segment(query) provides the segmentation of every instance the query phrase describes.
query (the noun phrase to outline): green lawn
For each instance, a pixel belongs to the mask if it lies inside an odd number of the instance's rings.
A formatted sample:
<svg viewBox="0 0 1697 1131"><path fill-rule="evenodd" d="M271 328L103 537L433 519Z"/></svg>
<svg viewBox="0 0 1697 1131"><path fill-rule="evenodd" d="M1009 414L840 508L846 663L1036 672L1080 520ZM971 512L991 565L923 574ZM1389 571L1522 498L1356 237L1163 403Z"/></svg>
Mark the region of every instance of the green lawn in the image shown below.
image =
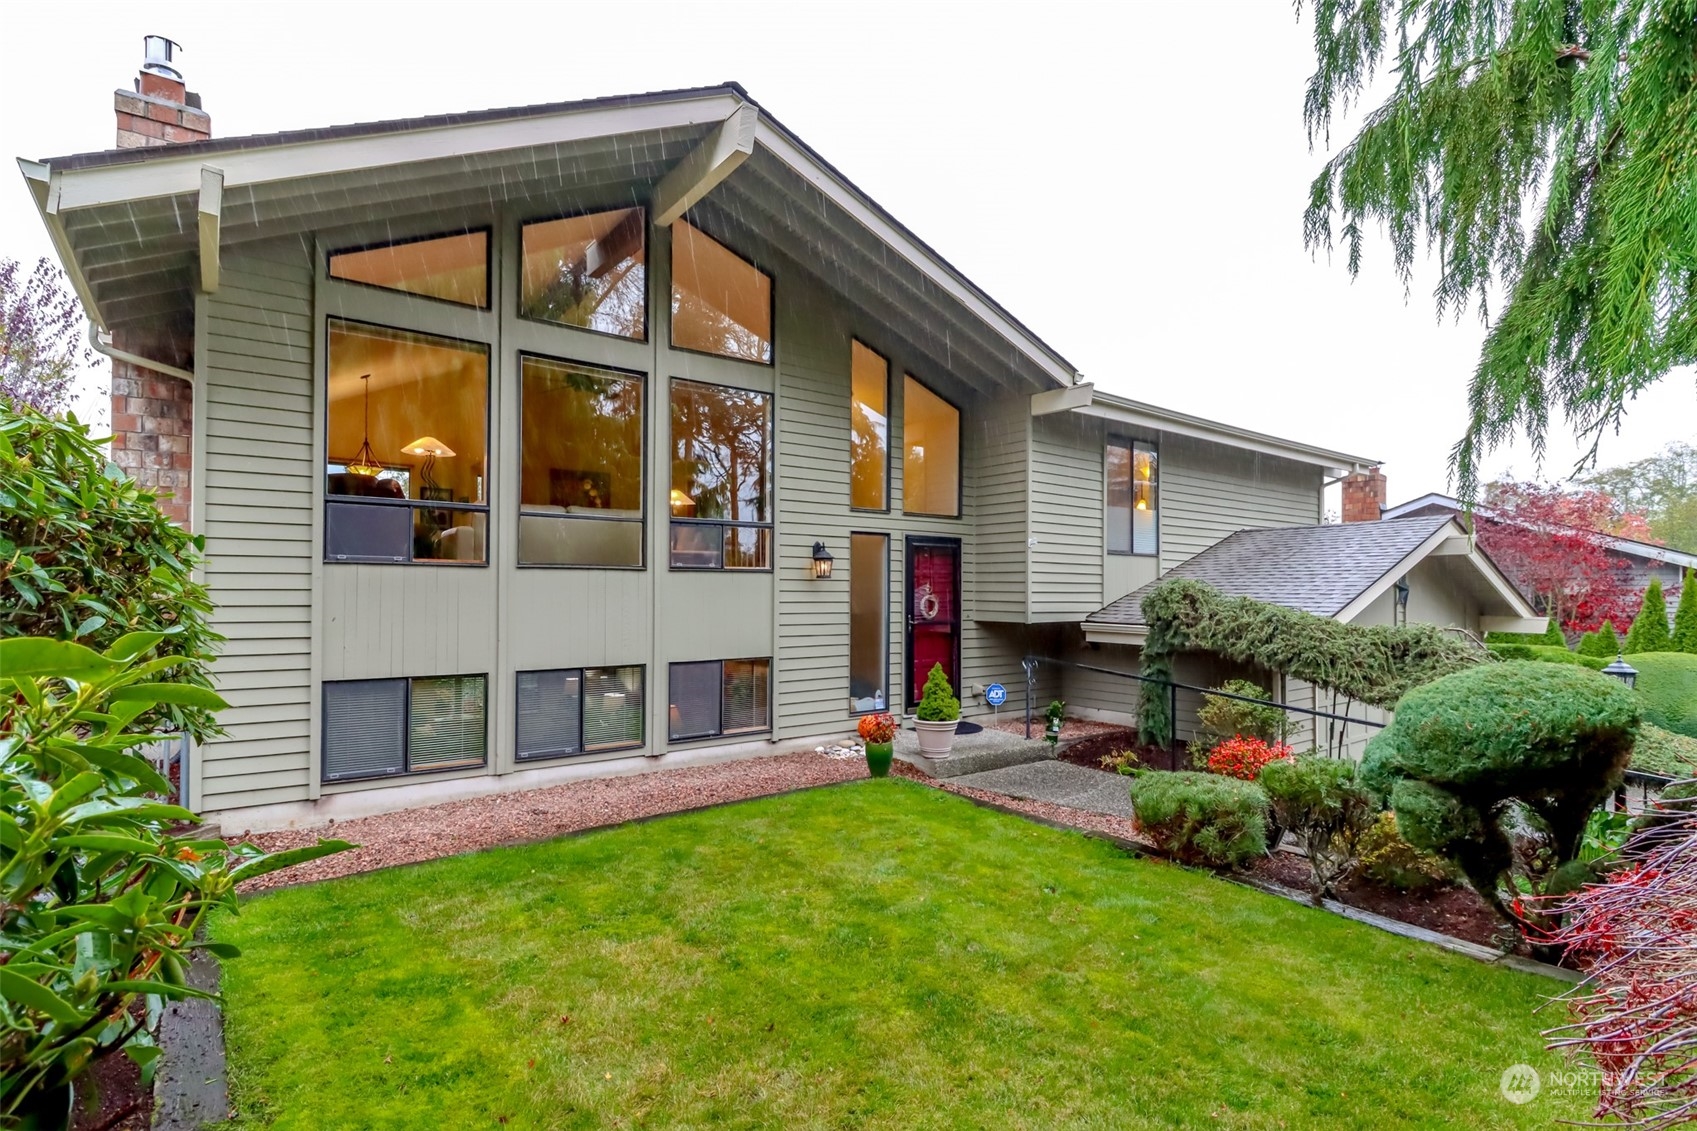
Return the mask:
<svg viewBox="0 0 1697 1131"><path fill-rule="evenodd" d="M820 789L529 846L503 849L262 895L215 930L246 953L224 967L234 1128L694 1126L1075 1127L1546 1126L1588 1114L1580 1098L1509 1105L1497 1090L1508 1065L1560 1066L1542 1050L1534 1008L1557 983L1486 966L1173 865L1135 858L1105 843L1040 827L915 784L891 778Z"/></svg>

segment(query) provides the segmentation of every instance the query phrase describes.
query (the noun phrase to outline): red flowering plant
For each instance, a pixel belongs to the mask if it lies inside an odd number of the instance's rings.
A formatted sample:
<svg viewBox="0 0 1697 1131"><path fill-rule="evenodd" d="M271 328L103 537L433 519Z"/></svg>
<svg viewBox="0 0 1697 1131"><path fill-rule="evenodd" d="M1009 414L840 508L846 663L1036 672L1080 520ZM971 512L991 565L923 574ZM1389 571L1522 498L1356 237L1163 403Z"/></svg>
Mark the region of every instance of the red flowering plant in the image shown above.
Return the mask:
<svg viewBox="0 0 1697 1131"><path fill-rule="evenodd" d="M862 740L869 744L885 744L893 741L897 728L897 724L893 716L887 713L880 712L861 716L858 725L858 733Z"/></svg>
<svg viewBox="0 0 1697 1131"><path fill-rule="evenodd" d="M1283 743L1269 742L1259 738L1236 735L1216 745L1208 754L1207 765L1209 772L1248 781L1257 781L1263 768L1271 762L1293 757L1293 748Z"/></svg>

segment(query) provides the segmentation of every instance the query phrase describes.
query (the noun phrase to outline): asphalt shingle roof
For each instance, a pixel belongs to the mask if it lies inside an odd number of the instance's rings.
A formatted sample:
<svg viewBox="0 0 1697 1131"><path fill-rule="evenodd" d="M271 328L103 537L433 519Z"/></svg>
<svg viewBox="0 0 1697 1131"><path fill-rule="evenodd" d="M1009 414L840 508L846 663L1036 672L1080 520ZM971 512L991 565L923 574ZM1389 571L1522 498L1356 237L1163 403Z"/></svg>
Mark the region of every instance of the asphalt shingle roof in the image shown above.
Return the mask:
<svg viewBox="0 0 1697 1131"><path fill-rule="evenodd" d="M1088 624L1145 627L1141 601L1156 585L1173 578L1189 578L1205 582L1228 596L1243 596L1328 617L1335 616L1452 519L1447 513L1381 521L1237 531L1158 578L1085 618Z"/></svg>

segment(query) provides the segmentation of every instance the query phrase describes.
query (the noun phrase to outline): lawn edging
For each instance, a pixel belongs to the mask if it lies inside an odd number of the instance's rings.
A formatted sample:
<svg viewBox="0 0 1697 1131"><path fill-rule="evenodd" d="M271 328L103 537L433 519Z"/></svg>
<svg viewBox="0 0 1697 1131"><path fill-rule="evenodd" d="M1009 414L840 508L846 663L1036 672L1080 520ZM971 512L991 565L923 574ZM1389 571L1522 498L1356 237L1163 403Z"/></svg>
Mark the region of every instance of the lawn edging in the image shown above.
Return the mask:
<svg viewBox="0 0 1697 1131"><path fill-rule="evenodd" d="M153 1088L154 1111L152 1126L155 1131L196 1131L203 1126L224 1121L229 1115L226 1050L220 1001L191 997L165 1004L156 1038L162 1052ZM212 994L219 990L221 971L217 958L205 949L196 949L191 959L187 979L192 987Z"/></svg>

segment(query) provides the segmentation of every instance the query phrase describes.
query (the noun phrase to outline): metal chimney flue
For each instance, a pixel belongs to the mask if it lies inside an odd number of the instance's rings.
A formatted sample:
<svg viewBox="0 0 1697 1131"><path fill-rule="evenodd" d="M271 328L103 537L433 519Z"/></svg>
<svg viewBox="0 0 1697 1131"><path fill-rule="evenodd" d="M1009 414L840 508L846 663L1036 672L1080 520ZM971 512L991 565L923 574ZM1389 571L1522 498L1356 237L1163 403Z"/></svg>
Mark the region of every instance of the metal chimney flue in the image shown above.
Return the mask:
<svg viewBox="0 0 1697 1131"><path fill-rule="evenodd" d="M142 72L156 75L179 82L183 81L183 76L173 65L174 53L181 50L180 45L164 36L149 35L144 37L144 62L141 68Z"/></svg>

